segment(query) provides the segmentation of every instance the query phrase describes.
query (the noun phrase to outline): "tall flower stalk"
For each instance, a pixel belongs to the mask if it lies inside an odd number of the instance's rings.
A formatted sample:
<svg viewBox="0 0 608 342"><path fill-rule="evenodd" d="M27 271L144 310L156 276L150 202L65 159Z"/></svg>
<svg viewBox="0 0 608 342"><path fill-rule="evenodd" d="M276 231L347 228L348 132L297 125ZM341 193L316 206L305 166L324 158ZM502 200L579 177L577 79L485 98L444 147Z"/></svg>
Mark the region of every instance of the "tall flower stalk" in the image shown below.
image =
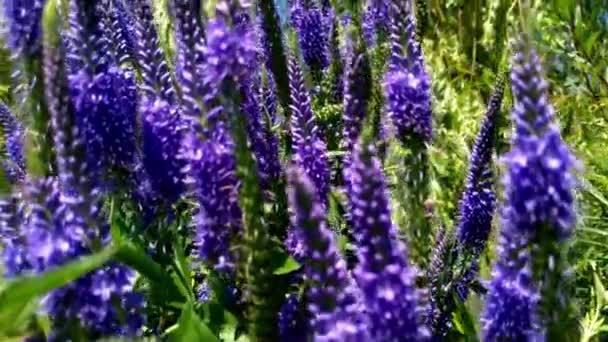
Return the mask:
<svg viewBox="0 0 608 342"><path fill-rule="evenodd" d="M414 260L423 266L427 262L431 243L432 231L424 203L429 199L429 164L428 147L432 138L432 122L430 80L425 68L422 50L415 37L415 27L410 8L411 2L407 1L403 4L395 2L391 8L391 52L388 69L384 82L386 102L386 110L395 130L395 136L405 150L400 160L404 173L398 177L400 184L397 190L397 197L407 216L407 224L405 231L411 243ZM405 32L406 46L402 44L402 32Z"/></svg>
<svg viewBox="0 0 608 342"><path fill-rule="evenodd" d="M363 144L357 144L353 153L353 159L350 171L349 207L350 219L357 244L359 262L354 271L355 277L362 291L366 309L370 317L370 332L373 340L398 340L419 341L428 339L429 333L422 321L424 307L420 305L420 299L415 283L415 270L408 265L407 252L403 243L397 239L397 232L391 221L388 192L380 161L375 154L375 148L364 140Z"/></svg>
<svg viewBox="0 0 608 342"><path fill-rule="evenodd" d="M484 337L489 341L509 339L529 339L540 336L550 340L565 338L577 327L572 315L569 272L565 255L575 227L574 189L575 180L573 172L576 162L568 147L561 138L559 127L554 121L554 112L549 102L548 85L542 75L540 59L526 34L516 46L511 75L512 89L516 102L512 113L515 129L511 150L504 158L507 170L503 180L505 188L505 203L503 208L498 250L498 260L493 270L484 315Z"/></svg>
<svg viewBox="0 0 608 342"><path fill-rule="evenodd" d="M18 183L24 180L26 169L24 151L24 143L25 133L23 125L19 120L10 110L6 105L0 103L0 123L6 156L6 159L3 159L1 163L5 173L11 183Z"/></svg>
<svg viewBox="0 0 608 342"><path fill-rule="evenodd" d="M502 101L504 90L504 76L499 75L479 132L473 146L464 191L460 204L458 224L454 232L444 231L438 234L437 245L434 250L433 261L427 273L430 285L430 310L427 318L435 339L446 339L452 328L451 317L457 306L457 300L465 302L469 293L469 282L476 278L478 269L479 258L484 250L490 235L496 199L493 175L493 155L495 148Z"/></svg>
<svg viewBox="0 0 608 342"><path fill-rule="evenodd" d="M289 191L288 195L292 216L292 226L296 229L297 235L301 240L304 250L306 279L310 286L307 295L308 309L312 317L312 326L314 330L316 341L361 341L370 339L367 329L367 317L362 313L354 285L348 276L345 262L338 253L334 236L325 224L325 208L319 201L317 192L312 182L300 168L294 166L288 170Z"/></svg>
<svg viewBox="0 0 608 342"><path fill-rule="evenodd" d="M330 187L330 171L328 161L326 144L322 139L312 111L310 95L306 87L298 59L293 55L289 61L290 92L291 96L291 109L292 113L291 122L291 133L293 141L294 162L304 170L309 178L313 181L320 200L327 206Z"/></svg>

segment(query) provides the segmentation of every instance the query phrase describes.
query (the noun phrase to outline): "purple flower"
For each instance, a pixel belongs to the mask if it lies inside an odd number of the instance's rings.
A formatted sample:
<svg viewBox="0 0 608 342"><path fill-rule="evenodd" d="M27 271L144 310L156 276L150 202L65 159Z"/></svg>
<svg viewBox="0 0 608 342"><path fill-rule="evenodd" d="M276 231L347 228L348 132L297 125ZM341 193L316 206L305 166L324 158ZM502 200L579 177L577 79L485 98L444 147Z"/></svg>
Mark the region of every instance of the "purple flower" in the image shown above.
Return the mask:
<svg viewBox="0 0 608 342"><path fill-rule="evenodd" d="M303 342L308 341L310 328L308 324L308 321L302 309L302 304L300 299L297 294L289 294L286 299L279 312L278 319L278 325L281 341L286 341Z"/></svg>
<svg viewBox="0 0 608 342"><path fill-rule="evenodd" d="M178 108L161 99L143 101L140 110L143 121L143 164L150 181L151 189L169 203L173 203L180 197L185 189L182 170L186 163L180 156L182 136L185 127L180 118Z"/></svg>
<svg viewBox="0 0 608 342"><path fill-rule="evenodd" d="M408 137L416 137L427 142L431 140L432 136L432 124L430 96L430 83L426 73L417 74L402 69L387 72L385 80L385 95L387 99L387 109L388 115L396 129L399 139L405 139Z"/></svg>
<svg viewBox="0 0 608 342"><path fill-rule="evenodd" d="M5 266L16 266L6 261L16 261L16 255L23 259L20 269L10 268L9 276L33 274L49 271L92 252L92 243L96 242L105 245L109 240L109 226L103 223L97 227L87 227L85 218L77 214L71 202L66 202L70 197L60 193L57 179L49 178L27 184L25 197L27 209L25 218L19 222L18 230L23 234L15 243L5 246ZM88 336L94 339L103 336L126 335L132 336L138 334L143 324L143 317L140 312L144 305L143 296L133 291L135 274L132 270L114 263L110 263L66 285L47 294L41 301L43 310L52 318L59 333L63 323L68 320L78 320ZM6 259L8 254L14 259Z"/></svg>
<svg viewBox="0 0 608 342"><path fill-rule="evenodd" d="M119 64L125 63L128 60L134 60L135 56L135 46L136 42L135 25L135 21L131 13L125 7L122 0L108 0L100 2L104 14L103 23L106 37L110 38L116 58L115 62Z"/></svg>
<svg viewBox="0 0 608 342"><path fill-rule="evenodd" d="M328 161L326 144L322 139L315 121L311 106L310 96L305 86L303 76L297 59L293 56L289 62L290 89L291 99L290 107L292 111L291 118L291 131L293 139L294 161L298 166L302 168L309 178L314 182L318 197L324 204L327 204L330 187L330 171Z"/></svg>
<svg viewBox="0 0 608 342"><path fill-rule="evenodd" d="M391 55L389 69L385 77L384 84L388 115L397 131L398 138L402 140L412 137L416 137L427 143L432 139L432 119L430 85L430 79L425 69L422 51L415 37L415 28L409 11L401 12L397 6L393 6L393 18L391 22ZM405 52L401 43L402 25L399 20L405 16L405 29L407 41L407 48Z"/></svg>
<svg viewBox="0 0 608 342"><path fill-rule="evenodd" d="M493 214L495 209L496 196L493 187L492 157L496 138L498 118L504 90L504 83L499 79L496 88L490 99L487 112L473 147L469 163L469 168L464 191L460 206L459 224L457 230L457 237L464 250L472 253L476 256L480 255L484 248L490 234Z"/></svg>
<svg viewBox="0 0 608 342"><path fill-rule="evenodd" d="M315 6L309 6L311 7L292 10L292 22L298 34L298 39L305 63L313 72L319 72L324 69L329 65L329 53L328 49L330 29L330 24L322 11ZM299 2L293 7L303 6Z"/></svg>
<svg viewBox="0 0 608 342"><path fill-rule="evenodd" d="M186 136L184 152L188 163L186 172L192 179L195 192L199 206L199 211L195 218L196 229L195 244L198 249L199 257L209 265L223 271L230 271L234 269L234 257L233 252L230 248L233 237L241 231L241 213L238 202L238 180L235 173L235 163L232 140L221 121L203 142L194 132L190 133Z"/></svg>
<svg viewBox="0 0 608 342"><path fill-rule="evenodd" d="M110 242L110 230L105 218L101 217L99 191L96 186L96 173L89 162L82 132L79 127L74 104L71 98L65 62L60 46L53 46L54 39L50 38L44 45L44 61L45 93L52 124L59 179L47 179L32 183L26 189L26 197L29 208L26 220L22 227L28 258L34 273L48 271L94 251ZM135 273L128 268L114 263L110 263L47 295L43 300L43 307L57 323L73 320L79 321L93 339L101 336L122 334L133 335L138 334L144 321L139 311L144 306L143 297L133 291ZM127 325L122 324L121 318L126 319Z"/></svg>
<svg viewBox="0 0 608 342"><path fill-rule="evenodd" d="M256 158L262 186L267 190L279 178L281 169L278 152L278 143L277 138L273 133L270 126L264 118L265 116L261 103L261 95L258 79L252 79L247 81L242 81L241 92L241 109L247 119L247 131L252 150Z"/></svg>
<svg viewBox="0 0 608 342"><path fill-rule="evenodd" d="M31 268L23 242L25 238L21 230L21 226L24 219L23 205L21 200L18 195L14 195L0 199L0 239L2 250L2 260L6 277L15 277Z"/></svg>
<svg viewBox="0 0 608 342"><path fill-rule="evenodd" d="M567 295L561 292L566 279L563 259L560 254L566 242L572 235L575 222L574 197L573 190L575 179L572 171L575 166L575 159L561 138L559 128L554 122L553 109L549 103L548 86L542 75L540 59L525 36L517 47L511 74L512 87L515 100L512 116L516 127L511 150L504 158L507 170L503 180L505 189L505 203L502 212L501 229L498 250L498 260L495 266L483 316L484 334L490 341L506 339L523 334L534 337L542 335L545 330L554 337L553 326L565 323L551 321L556 317L562 318L560 311L567 311ZM540 315L548 310L550 316Z"/></svg>
<svg viewBox="0 0 608 342"><path fill-rule="evenodd" d="M99 1L79 0L71 0L69 3L69 26L68 37L71 42L71 49L67 51L70 59L77 61L87 74L92 75L106 70L114 61L111 51L110 39L105 34L109 31L104 29L103 21L104 19L104 10Z"/></svg>
<svg viewBox="0 0 608 342"><path fill-rule="evenodd" d="M230 78L238 79L250 75L255 66L257 53L257 46L254 30L248 25L238 25L230 28L222 17L218 17L209 21L206 28L207 45L203 49L203 54L205 61L203 68L204 82L211 89L216 89L225 79Z"/></svg>
<svg viewBox="0 0 608 342"><path fill-rule="evenodd" d="M132 0L130 3L135 19L136 45L137 62L142 74L143 81L142 86L145 96L153 98L157 96L162 96L164 100L172 104L175 103L175 91L172 84L171 75L163 54L158 35L156 30L150 2L150 0Z"/></svg>
<svg viewBox="0 0 608 342"><path fill-rule="evenodd" d="M72 78L72 84L79 123L83 130L90 163L110 168L117 167L127 167L133 163L135 152L135 125L137 106L137 94L134 73L112 67L105 72L100 73L91 78L81 73Z"/></svg>
<svg viewBox="0 0 608 342"><path fill-rule="evenodd" d="M524 251L528 243L527 239L518 236L507 227L503 227L498 240L498 260L492 272L492 278L486 298L485 309L481 318L483 329L483 341L544 341L538 322L538 317L537 313L540 296L531 279L530 262L529 254Z"/></svg>
<svg viewBox="0 0 608 342"><path fill-rule="evenodd" d="M8 25L8 46L15 55L32 57L39 54L41 50L41 39L42 37L40 23L41 25L42 14L45 2L44 0L5 0L3 3L3 12Z"/></svg>
<svg viewBox="0 0 608 342"><path fill-rule="evenodd" d="M317 193L312 182L301 170L294 166L288 170L288 194L289 204L292 212L291 223L302 243L305 254L304 272L310 285L307 295L308 309L312 316L312 324L315 334L315 341L360 341L369 340L366 327L367 318L362 311L357 299L352 282L348 276L345 261L338 253L334 235L325 224L325 208L317 199Z"/></svg>
<svg viewBox="0 0 608 342"><path fill-rule="evenodd" d="M374 146L356 144L350 171L349 216L357 243L359 262L354 272L357 282L363 293L365 307L369 312L371 327L370 332L373 340L397 340L402 339L415 341L429 339L428 331L421 321L423 307L419 306L420 301L415 284L415 270L408 265L406 248L397 238L396 230L391 221L388 192L380 161L376 156Z"/></svg>
<svg viewBox="0 0 608 342"><path fill-rule="evenodd" d="M23 181L25 177L25 161L23 147L25 131L22 124L9 109L8 107L1 103L0 104L0 121L6 152L6 159L2 160L2 166L8 179L13 183L17 183Z"/></svg>
<svg viewBox="0 0 608 342"><path fill-rule="evenodd" d="M357 53L353 51L349 51L346 62L346 66L344 88L344 100L343 104L344 110L343 122L344 130L343 134L344 138L343 143L345 151L348 153L353 149L359 137L366 116L371 86L371 81L370 77L371 73L369 62L365 53Z"/></svg>
<svg viewBox="0 0 608 342"><path fill-rule="evenodd" d="M203 53L203 49L205 42L203 28L201 18L201 5L200 1L178 0L172 0L172 11L175 18L177 35L176 40L178 48L176 72L180 87L186 114L197 119L200 115L200 101L204 93L202 88L201 75L201 69L205 59Z"/></svg>
<svg viewBox="0 0 608 342"><path fill-rule="evenodd" d="M363 24L362 22L364 36L367 44L371 46L375 45L377 35L381 35L382 34L387 35L389 31L390 23L389 10L390 6L388 2L377 0L368 0L366 6L363 16Z"/></svg>

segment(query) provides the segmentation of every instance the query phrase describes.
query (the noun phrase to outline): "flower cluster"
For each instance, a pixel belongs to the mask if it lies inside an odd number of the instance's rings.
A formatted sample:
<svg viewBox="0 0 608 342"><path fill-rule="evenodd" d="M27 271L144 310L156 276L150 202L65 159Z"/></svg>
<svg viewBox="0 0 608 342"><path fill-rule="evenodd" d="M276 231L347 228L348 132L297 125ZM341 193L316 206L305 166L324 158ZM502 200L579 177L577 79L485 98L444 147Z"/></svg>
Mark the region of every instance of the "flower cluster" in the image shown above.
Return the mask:
<svg viewBox="0 0 608 342"><path fill-rule="evenodd" d="M568 148L562 140L557 125L553 122L554 116L548 97L548 86L542 75L540 59L525 36L519 43L513 62L511 80L515 101L512 117L516 127L511 150L504 159L508 169L504 177L505 203L502 214L498 261L494 268L484 315L484 334L488 340L501 340L512 337L515 333L535 336L543 333L549 323L542 316L540 305L553 300L545 295L541 300L538 293L545 290L544 286L551 286L552 296L562 296L558 287L563 285L562 265L559 256L561 246L572 235L575 221L574 198L573 190L575 161ZM564 310L562 306L550 308L555 311ZM519 333L512 327L520 327Z"/></svg>
<svg viewBox="0 0 608 342"><path fill-rule="evenodd" d="M41 51L41 45L42 35L40 26L45 0L4 0L3 7L4 16L8 24L8 44L14 54L21 56L33 56L38 55Z"/></svg>
<svg viewBox="0 0 608 342"><path fill-rule="evenodd" d="M177 108L178 107L158 98L153 101L147 100L140 106L140 114L143 120L143 165L150 180L153 191L165 199L168 203L172 203L179 199L185 188L182 169L185 165L185 161L179 157L181 150L184 127Z"/></svg>
<svg viewBox="0 0 608 342"><path fill-rule="evenodd" d="M187 174L193 179L195 192L200 206L199 211L195 218L196 230L195 242L200 258L217 269L229 271L234 269L234 256L230 246L231 241L241 229L241 213L238 203L238 188L232 142L224 125L219 124L205 141L201 141L195 133L188 134L184 140L187 164Z"/></svg>
<svg viewBox="0 0 608 342"><path fill-rule="evenodd" d="M323 203L327 203L328 199L330 183L330 172L327 155L327 147L320 134L312 112L310 96L305 86L304 79L298 60L293 56L289 62L289 69L291 100L291 109L292 113L291 122L291 132L293 139L294 160L296 164L300 166L314 183L319 197Z"/></svg>
<svg viewBox="0 0 608 342"><path fill-rule="evenodd" d="M254 75L254 78L243 83L241 87L241 109L247 119L247 131L250 143L257 162L262 187L267 189L280 177L281 167L278 152L278 143L276 137L267 123L261 102L261 89L258 79Z"/></svg>
<svg viewBox="0 0 608 342"><path fill-rule="evenodd" d="M99 73L91 78L82 72L72 77L72 89L79 122L83 130L87 150L90 157L90 162L107 168L118 167L127 167L133 163L135 152L135 132L137 104L137 92L134 74L112 66L107 71Z"/></svg>
<svg viewBox="0 0 608 342"><path fill-rule="evenodd" d="M375 43L378 35L388 35L389 31L389 25L390 21L389 10L390 6L387 2L378 0L368 0L367 2L365 11L363 17L363 31L366 42L373 47Z"/></svg>
<svg viewBox="0 0 608 342"><path fill-rule="evenodd" d="M6 153L6 159L1 161L5 174L12 183L22 182L25 177L25 161L23 148L24 140L24 129L22 124L6 105L0 103L0 121Z"/></svg>
<svg viewBox="0 0 608 342"><path fill-rule="evenodd" d="M172 9L176 22L176 40L179 45L178 49L176 65L176 75L181 88L181 94L187 114L194 117L200 117L200 109L197 103L203 93L200 70L204 62L203 48L204 44L203 27L200 15L201 10L199 1L194 1L174 0L172 3Z"/></svg>
<svg viewBox="0 0 608 342"><path fill-rule="evenodd" d="M492 156L494 151L499 112L502 101L504 86L502 80L497 80L497 86L489 102L488 109L472 150L464 193L460 205L460 214L457 234L459 241L466 251L469 251L478 256L483 250L490 233L493 214L495 207L496 197L493 187Z"/></svg>
<svg viewBox="0 0 608 342"><path fill-rule="evenodd" d="M206 35L207 43L203 49L203 54L205 61L203 68L204 82L211 89L221 89L222 82L229 77L238 79L250 74L252 68L256 61L257 53L257 47L255 33L248 25L237 25L230 28L223 17L217 17L207 23L206 30Z"/></svg>
<svg viewBox="0 0 608 342"><path fill-rule="evenodd" d="M141 86L146 97L154 97L160 95L167 101L172 104L175 102L175 91L172 84L171 75L161 47L154 20L151 7L150 0L133 0L130 4L134 15L136 39L136 49L137 63L142 73L143 82Z"/></svg>
<svg viewBox="0 0 608 342"><path fill-rule="evenodd" d="M389 69L385 77L384 84L388 115L397 131L397 137L402 140L413 137L429 143L432 137L432 119L430 85L430 79L425 69L422 51L415 37L415 29L410 12L400 13L397 8L393 8L391 24L391 55ZM407 43L405 51L401 42L401 32L404 25L400 22L401 16L405 17L405 28Z"/></svg>
<svg viewBox="0 0 608 342"><path fill-rule="evenodd" d="M306 64L313 72L319 72L324 69L329 65L329 52L328 47L331 24L323 11L313 4L308 5L299 0L292 5L292 23L295 29L298 33L299 44Z"/></svg>
<svg viewBox="0 0 608 342"><path fill-rule="evenodd" d="M315 341L356 341L369 339L366 327L366 318L361 311L347 273L345 261L339 256L333 235L326 226L324 210L323 206L318 203L316 190L306 175L298 167L293 167L288 170L289 191L288 195L290 206L293 211L292 216L292 224L297 231L297 235L301 240L306 258L305 274L312 284L307 295L308 303L308 309L313 316L312 325L315 332Z"/></svg>
<svg viewBox="0 0 608 342"><path fill-rule="evenodd" d="M70 203L65 203L56 179L48 178L27 185L26 197L27 215L19 228L22 233L19 243L8 245L5 254L25 258L19 263L6 263L20 268L8 270L8 275L20 275L48 271L92 252L91 241L98 241L105 245L109 238L109 226L103 225L95 231L84 224L84 218L75 213ZM144 305L143 296L133 291L135 273L130 269L115 263L111 263L65 286L51 292L41 300L43 308L56 322L77 318L91 336L120 335L133 335L138 334L143 324L143 318L140 312ZM120 306L120 310L112 303L115 299Z"/></svg>
<svg viewBox="0 0 608 342"><path fill-rule="evenodd" d="M355 277L363 293L364 303L370 317L370 331L374 340L396 340L401 338L413 341L428 339L428 330L421 323L423 307L419 306L419 299L414 281L416 272L408 265L406 249L397 238L396 230L392 223L387 190L379 159L375 155L375 149L369 145L358 144L355 149L349 173L350 177L349 202L350 219L358 245L359 263L355 269Z"/></svg>

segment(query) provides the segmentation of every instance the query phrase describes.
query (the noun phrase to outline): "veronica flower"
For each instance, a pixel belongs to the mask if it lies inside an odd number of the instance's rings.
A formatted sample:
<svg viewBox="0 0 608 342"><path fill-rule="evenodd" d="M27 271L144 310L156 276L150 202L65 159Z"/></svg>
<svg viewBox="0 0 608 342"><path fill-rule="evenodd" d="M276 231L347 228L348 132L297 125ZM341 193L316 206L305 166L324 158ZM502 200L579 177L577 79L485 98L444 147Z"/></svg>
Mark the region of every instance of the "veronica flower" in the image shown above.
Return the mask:
<svg viewBox="0 0 608 342"><path fill-rule="evenodd" d="M150 0L134 0L129 2L131 6L135 19L136 49L137 62L142 74L143 82L142 86L145 96L152 98L160 94L164 100L171 104L175 103L175 91L173 87L170 72L164 57L157 31L155 25Z"/></svg>
<svg viewBox="0 0 608 342"><path fill-rule="evenodd" d="M406 248L397 238L396 230L392 223L387 189L380 161L376 156L373 146L358 144L355 149L349 173L350 177L349 202L349 216L357 242L359 262L354 271L355 277L363 293L365 306L370 316L370 330L372 339L385 341L402 339L414 341L429 339L428 331L421 321L423 307L419 306L419 298L415 284L415 270L408 265Z"/></svg>
<svg viewBox="0 0 608 342"><path fill-rule="evenodd" d="M568 294L563 292L567 269L562 254L568 240L572 235L575 223L574 195L573 190L575 180L572 171L575 166L575 160L566 144L562 141L559 128L554 122L553 108L549 103L548 86L542 75L540 59L525 36L516 48L511 77L515 105L512 112L512 117L516 127L511 150L504 159L507 169L503 182L505 187L505 202L502 214L498 261L494 267L483 319L484 323L484 335L488 341L509 339L514 337L531 339L546 334L549 340L562 336L569 319Z"/></svg>
<svg viewBox="0 0 608 342"><path fill-rule="evenodd" d="M65 286L51 292L42 299L43 310L57 323L58 330L66 320L77 319L90 337L97 338L102 336L125 335L132 336L138 334L143 324L143 318L140 312L144 305L143 297L132 290L135 283L135 273L130 269L113 262L84 276ZM109 240L109 228L108 224L97 227L86 227L84 219L71 210L71 203L63 202L56 179L46 179L29 185L27 196L30 207L27 222L23 227L26 237L25 248L34 273L49 271L70 261L91 253L91 240L96 240L104 244Z"/></svg>
<svg viewBox="0 0 608 342"><path fill-rule="evenodd" d="M286 299L279 312L278 321L278 327L280 334L281 341L298 341L303 342L307 341L310 329L307 319L302 309L302 302L297 294L289 294Z"/></svg>
<svg viewBox="0 0 608 342"><path fill-rule="evenodd" d="M398 8L393 8L394 16L405 16L405 28L407 43L405 52L401 43L401 36L402 26L400 17L391 19L391 55L389 69L385 77L384 84L388 115L397 131L397 137L401 140L414 137L428 143L432 137L432 120L430 86L430 79L425 69L422 51L415 37L415 29L409 10L404 13L399 12Z"/></svg>
<svg viewBox="0 0 608 342"><path fill-rule="evenodd" d="M24 129L21 123L9 109L8 107L0 103L0 123L2 130L6 151L6 159L2 161L2 166L9 180L14 183L23 181L25 177L25 161L23 149L24 137Z"/></svg>
<svg viewBox="0 0 608 342"><path fill-rule="evenodd" d="M135 56L135 42L134 21L132 15L125 8L121 0L102 0L99 4L101 15L101 21L102 29L112 48L112 52L114 59L114 63L122 64L129 60L133 60Z"/></svg>
<svg viewBox="0 0 608 342"><path fill-rule="evenodd" d="M343 106L344 110L343 121L343 149L349 153L353 149L359 137L367 112L371 86L371 72L369 62L365 53L352 51L352 46L347 55L344 88L344 97Z"/></svg>
<svg viewBox="0 0 608 342"><path fill-rule="evenodd" d="M387 35L389 31L390 18L389 11L390 6L388 2L377 0L368 0L366 4L365 11L363 15L363 21L362 26L365 39L368 45L372 46L375 45L377 35Z"/></svg>
<svg viewBox="0 0 608 342"><path fill-rule="evenodd" d="M218 16L207 23L206 30L207 43L203 50L203 54L205 61L204 68L204 82L211 89L222 89L219 87L226 78L238 79L248 76L255 65L257 53L257 47L255 33L250 27L250 25L236 25L230 28L222 16Z"/></svg>
<svg viewBox="0 0 608 342"><path fill-rule="evenodd" d="M311 106L310 96L304 84L304 78L297 59L293 56L289 62L290 91L291 99L290 107L292 112L291 117L291 132L293 139L294 162L302 168L307 175L314 183L320 199L326 205L330 189L330 171L328 161L326 144L322 139L315 121Z"/></svg>
<svg viewBox="0 0 608 342"><path fill-rule="evenodd" d="M40 26L45 0L3 0L3 13L8 25L8 37L7 42L9 47L15 55L22 56L37 56L41 51L41 41L42 35Z"/></svg>
<svg viewBox="0 0 608 342"><path fill-rule="evenodd" d="M315 74L325 69L329 64L329 53L328 46L329 42L330 26L327 19L324 15L323 11L314 5L312 5L299 9L292 9L292 22L298 35L298 39L305 63ZM299 1L293 6L302 6Z"/></svg>
<svg viewBox="0 0 608 342"><path fill-rule="evenodd" d="M460 213L457 234L458 239L463 248L463 252L471 252L475 256L480 255L484 248L490 233L493 214L495 207L496 197L493 187L492 156L494 150L497 131L498 118L504 90L504 84L502 80L498 80L497 85L490 99L487 112L473 147L469 163L469 169L464 192L460 205Z"/></svg>
<svg viewBox="0 0 608 342"><path fill-rule="evenodd" d="M96 174L88 162L86 146L83 142L83 133L77 123L76 110L70 94L65 62L59 41L58 28L51 25L45 31L44 58L45 93L52 124L59 176L59 180L49 179L33 182L27 189L28 217L24 227L25 243L32 269L35 273L48 271L92 252L110 242L110 229L100 212L99 191L96 187ZM47 295L42 302L43 308L56 323L76 320L84 327L90 338L97 338L108 335L137 334L143 323L139 310L144 305L142 297L133 291L135 273L130 269L114 263L110 263ZM57 14L49 10L47 15L52 16ZM120 318L126 319L128 324L124 325ZM122 308L120 313L115 303ZM50 24L58 20L48 20Z"/></svg>
<svg viewBox="0 0 608 342"><path fill-rule="evenodd" d="M135 115L137 108L137 93L134 74L116 67L112 67L91 77L80 72L72 77L72 86L79 122L85 134L85 140L91 163L97 161L100 166L109 167L127 167L133 163L135 152Z"/></svg>
<svg viewBox="0 0 608 342"><path fill-rule="evenodd" d="M251 80L241 82L241 110L245 114L247 121L247 131L252 151L256 158L262 186L267 189L279 178L281 172L277 146L278 144L276 137L265 122L264 117L263 109L261 105L261 98L259 82L255 75Z"/></svg>
<svg viewBox="0 0 608 342"><path fill-rule="evenodd" d="M291 222L302 242L306 258L304 269L307 279L310 283L310 288L307 294L308 303L308 309L312 316L312 325L315 335L315 341L360 341L369 340L366 327L366 317L362 312L348 276L345 262L338 253L334 236L327 226L325 220L324 207L318 200L318 196L313 184L305 173L293 166L288 172L289 187L288 192L289 203L292 213Z"/></svg>
<svg viewBox="0 0 608 342"><path fill-rule="evenodd" d="M2 260L4 271L4 275L9 278L17 276L30 269L32 269L27 256L27 252L24 246L24 233L21 228L24 219L23 202L20 198L19 194L0 199L0 241L2 248Z"/></svg>
<svg viewBox="0 0 608 342"><path fill-rule="evenodd" d="M176 68L185 110L188 115L197 118L200 114L200 107L203 94L202 83L199 79L201 78L201 71L205 58L203 54L203 48L205 44L204 33L201 18L201 1L172 0L172 11L175 18L177 35L176 40L178 48Z"/></svg>
<svg viewBox="0 0 608 342"><path fill-rule="evenodd" d="M71 4L70 19L70 30L71 40L75 48L76 58L82 60L83 69L71 76L72 91L78 118L78 122L81 127L90 163L103 169L126 168L133 164L135 149L135 116L137 105L137 93L134 74L118 68L116 59L109 53L111 40L103 26L104 16L99 7L101 3L94 1L73 0Z"/></svg>
<svg viewBox="0 0 608 342"><path fill-rule="evenodd" d="M220 121L204 142L193 132L185 136L184 149L188 163L186 172L192 178L194 190L200 207L195 219L196 229L195 244L201 259L219 270L230 271L234 269L235 258L230 248L232 239L241 229L241 212L238 203L238 184L235 169L236 165L234 160L233 143L224 125Z"/></svg>
<svg viewBox="0 0 608 342"><path fill-rule="evenodd" d="M181 195L185 189L182 170L185 166L185 160L180 157L182 142L182 135L185 128L179 114L178 108L159 98L153 100L147 100L141 104L140 111L143 121L143 157L142 162L150 181L152 190L163 198L168 203L174 203Z"/></svg>

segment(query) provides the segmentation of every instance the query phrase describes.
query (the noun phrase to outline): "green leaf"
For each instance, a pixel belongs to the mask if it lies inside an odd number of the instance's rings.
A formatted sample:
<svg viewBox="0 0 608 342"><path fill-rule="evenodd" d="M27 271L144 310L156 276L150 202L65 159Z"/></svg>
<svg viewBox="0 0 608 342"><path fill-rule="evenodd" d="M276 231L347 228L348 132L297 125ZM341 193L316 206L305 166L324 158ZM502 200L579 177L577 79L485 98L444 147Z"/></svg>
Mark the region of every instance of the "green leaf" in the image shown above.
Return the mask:
<svg viewBox="0 0 608 342"><path fill-rule="evenodd" d="M116 249L113 245L95 254L81 258L51 271L35 276L29 276L18 278L10 282L0 294L0 317L4 317L8 313L17 308L25 305L37 297L42 296L55 289L59 288L105 264L116 253Z"/></svg>
<svg viewBox="0 0 608 342"><path fill-rule="evenodd" d="M168 296L169 299L183 302L185 298L188 298L188 293L186 293L178 287L171 277L162 269L162 267L149 257L145 252L131 244L123 243L116 253L116 259L121 262L133 268L150 280L152 282L160 286L158 288L163 290L163 294Z"/></svg>
<svg viewBox="0 0 608 342"><path fill-rule="evenodd" d="M297 270L300 269L301 265L294 259L290 256L286 257L282 265L276 269L274 270L273 274L278 275L283 275L288 274Z"/></svg>
<svg viewBox="0 0 608 342"><path fill-rule="evenodd" d="M184 308L178 322L178 326L171 336L170 340L178 342L187 341L202 341L209 342L220 341L212 332L207 325L203 323L194 310L191 301Z"/></svg>
<svg viewBox="0 0 608 342"><path fill-rule="evenodd" d="M595 271L593 275L594 280L594 284L597 303L597 306L601 308L602 307L608 302L608 294L605 289L597 273Z"/></svg>

